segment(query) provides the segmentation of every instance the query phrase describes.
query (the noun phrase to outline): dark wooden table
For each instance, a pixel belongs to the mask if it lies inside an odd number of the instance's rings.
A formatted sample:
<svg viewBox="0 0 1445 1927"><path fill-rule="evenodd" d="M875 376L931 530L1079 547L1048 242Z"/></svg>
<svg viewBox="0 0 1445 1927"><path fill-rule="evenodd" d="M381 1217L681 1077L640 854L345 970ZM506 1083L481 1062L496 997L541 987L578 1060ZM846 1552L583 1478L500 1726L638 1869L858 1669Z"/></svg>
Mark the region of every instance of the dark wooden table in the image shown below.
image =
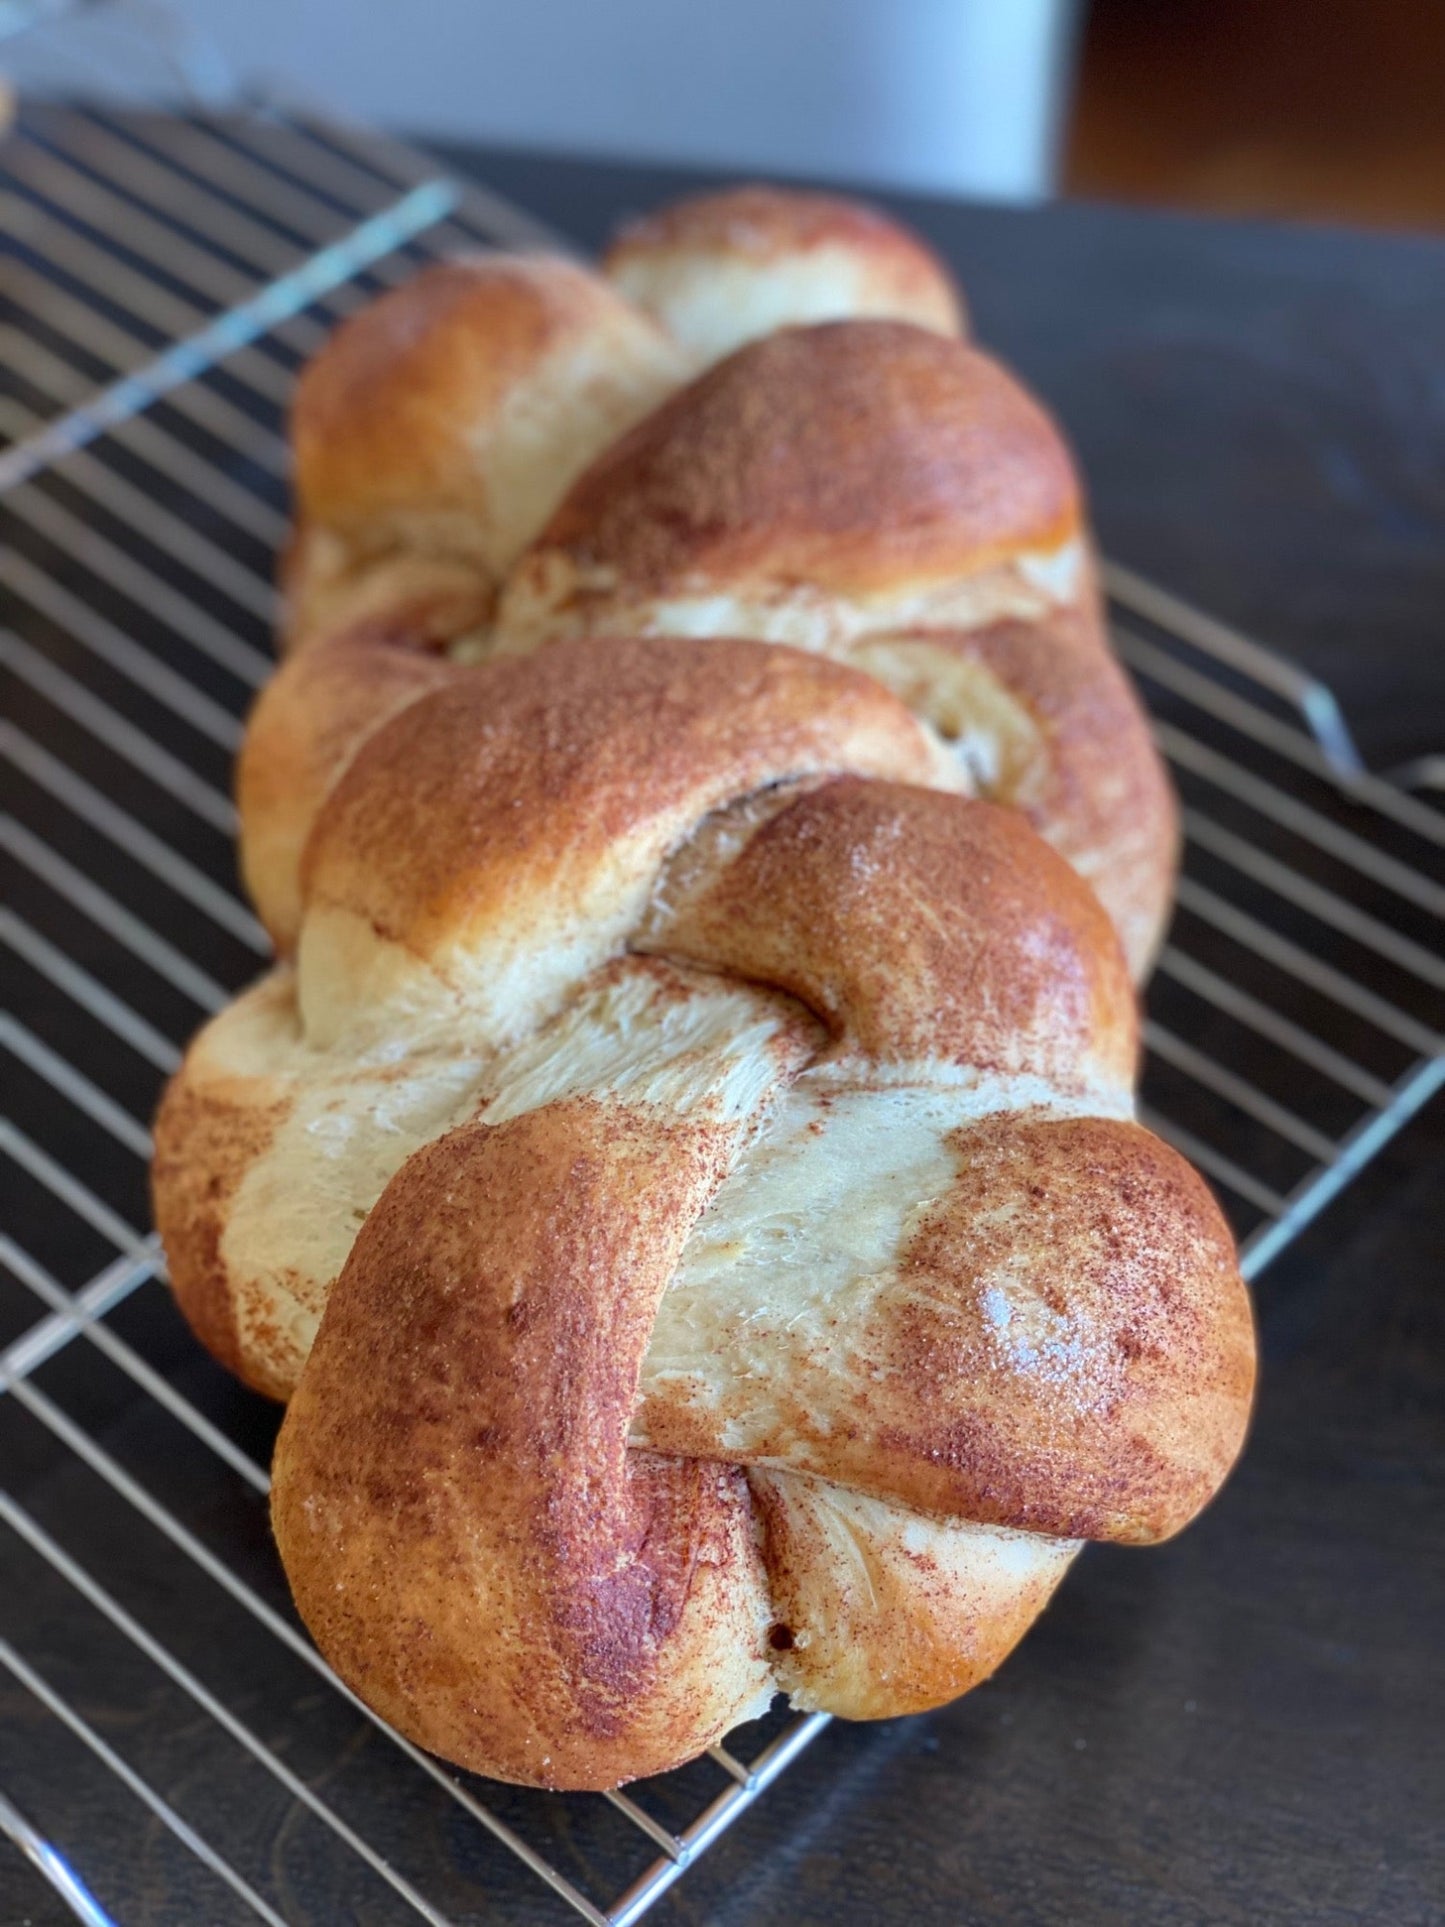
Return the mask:
<svg viewBox="0 0 1445 1927"><path fill-rule="evenodd" d="M1221 1500L1184 1538L1157 1552L1090 1548L1046 1617L996 1679L945 1713L874 1727L835 1727L678 1886L653 1917L671 1923L1182 1923L1422 1923L1445 1920L1445 1113L1438 1102L1259 1284L1263 1390L1249 1454ZM960 272L981 338L1016 365L1059 412L1082 455L1103 545L1115 557L1296 656L1334 685L1374 767L1445 748L1445 244L1431 240L1181 219L1079 205L1020 211L910 200L896 204ZM685 189L695 177L510 154L460 156L489 182L590 246L623 214Z"/></svg>

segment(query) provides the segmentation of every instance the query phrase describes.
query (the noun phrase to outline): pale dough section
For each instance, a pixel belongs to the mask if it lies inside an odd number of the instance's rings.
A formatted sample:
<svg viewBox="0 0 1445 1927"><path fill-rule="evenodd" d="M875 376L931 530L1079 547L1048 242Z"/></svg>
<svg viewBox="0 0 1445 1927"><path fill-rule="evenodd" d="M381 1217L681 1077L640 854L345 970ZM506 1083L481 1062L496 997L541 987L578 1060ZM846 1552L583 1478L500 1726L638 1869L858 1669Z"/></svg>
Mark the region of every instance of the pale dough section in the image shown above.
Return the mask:
<svg viewBox="0 0 1445 1927"><path fill-rule="evenodd" d="M742 1126L764 1113L779 1086L815 1049L821 1030L795 1001L741 983L644 959L623 959L601 972L563 1015L517 1049L501 1054L459 1023L446 1045L404 1054L378 1048L363 1059L304 1045L289 970L276 973L212 1023L196 1055L192 1073L225 1085L233 1100L254 1091L257 1106L284 1104L284 1116L236 1189L220 1248L243 1334L263 1323L299 1375L329 1294L366 1217L390 1179L419 1148L478 1115L494 1124L579 1092L653 1105L677 1115Z"/></svg>
<svg viewBox="0 0 1445 1927"><path fill-rule="evenodd" d="M774 1676L799 1710L825 1710L847 1718L892 1717L964 1693L995 1670L1039 1614L1079 1549L1079 1542L970 1523L939 1521L831 1482L751 1468L748 1475L761 1518L775 1621L770 1638Z"/></svg>

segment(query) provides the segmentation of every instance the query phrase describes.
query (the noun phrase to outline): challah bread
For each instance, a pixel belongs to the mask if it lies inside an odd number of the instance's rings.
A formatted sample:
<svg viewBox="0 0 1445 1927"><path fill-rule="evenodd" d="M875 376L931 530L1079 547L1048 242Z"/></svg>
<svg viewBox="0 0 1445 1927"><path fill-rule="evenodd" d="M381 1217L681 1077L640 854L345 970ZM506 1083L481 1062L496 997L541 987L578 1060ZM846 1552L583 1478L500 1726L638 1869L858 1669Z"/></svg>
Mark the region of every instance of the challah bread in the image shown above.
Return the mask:
<svg viewBox="0 0 1445 1927"><path fill-rule="evenodd" d="M784 1687L798 1703L868 1718L938 1703L990 1672L1036 1614L1084 1536L1147 1541L1176 1530L1209 1497L1239 1446L1253 1377L1249 1309L1219 1212L1183 1160L1129 1121L1136 1020L1124 962L1096 899L1017 815L938 790L937 744L877 682L828 660L758 643L653 639L444 670L353 749L316 805L303 868L298 956L212 1023L190 1053L157 1121L156 1204L179 1298L207 1343L254 1384L291 1398L273 1474L276 1535L302 1615L341 1675L410 1737L478 1771L551 1786L604 1786L684 1760Z"/></svg>
<svg viewBox="0 0 1445 1927"><path fill-rule="evenodd" d="M835 649L880 626L965 626L1006 613L1034 614L1074 597L1084 573L1081 493L1066 449L1045 412L995 361L967 345L900 322L852 320L775 333L730 355L600 452L566 495L509 585L513 599L536 590L531 575L560 577L547 585L557 605L586 621L597 595L664 605L683 634L717 619L764 626L767 639Z"/></svg>
<svg viewBox="0 0 1445 1927"><path fill-rule="evenodd" d="M702 363L712 362L751 340L789 326L853 317L893 318L955 336L966 331L962 299L946 268L916 237L865 204L821 194L754 184L682 201L625 226L603 257L602 270L627 299L656 317L671 336Z"/></svg>
<svg viewBox="0 0 1445 1927"><path fill-rule="evenodd" d="M302 863L315 814L347 763L376 729L420 695L456 682L458 665L417 645L414 630L399 635L378 625L359 623L292 656L262 691L252 711L237 766L241 872L247 890L270 937L283 954L293 951L300 928Z"/></svg>
<svg viewBox="0 0 1445 1927"><path fill-rule="evenodd" d="M341 328L301 382L290 653L253 712L238 772L244 875L280 960L193 1043L156 1119L155 1209L180 1307L213 1353L256 1389L290 1402L273 1469L274 1530L301 1613L340 1675L411 1738L472 1769L544 1787L604 1787L680 1763L784 1689L798 1705L875 1718L938 1704L990 1673L1041 1609L1083 1539L1146 1543L1175 1532L1209 1499L1241 1445L1253 1385L1252 1321L1225 1225L1200 1179L1131 1117L1138 1021L1118 932L1141 970L1168 903L1173 807L1132 696L1104 643L1073 465L1045 414L994 364L960 342L937 265L885 225L802 197L749 192L645 226L612 259L617 287L562 262L490 260L431 270Z"/></svg>
<svg viewBox="0 0 1445 1927"><path fill-rule="evenodd" d="M436 265L346 322L302 373L292 414L297 527L286 574L291 642L373 616L405 617L413 631L441 644L487 620L500 578L588 459L701 365L753 335L792 323L881 313L954 333L962 329L962 307L946 270L917 239L869 208L827 196L757 187L689 200L633 226L609 251L603 279L559 258L488 255Z"/></svg>
<svg viewBox="0 0 1445 1927"><path fill-rule="evenodd" d="M561 645L533 661L469 667L342 638L293 659L262 699L243 759L242 820L266 789L270 822L284 821L288 773L295 772L293 833L252 848L247 878L287 962L201 1032L157 1119L156 1210L180 1303L211 1349L257 1390L288 1398L356 1229L399 1164L418 1145L476 1111L496 1050L565 1004L570 975L603 966L640 918L669 843L737 794L844 771L925 784L950 780L936 747L896 701L864 675L756 644L621 643L606 655L585 645ZM426 950L412 925L425 907L446 904L436 863L457 869L456 904L469 905L475 933L455 966ZM482 820L502 841L462 872L455 852ZM292 716L332 718L341 726L294 755ZM618 891L620 921L579 915L597 888ZM416 790L436 781L433 817L425 819ZM366 812L341 839L334 825L350 809ZM383 900L393 878L413 909Z"/></svg>
<svg viewBox="0 0 1445 1927"><path fill-rule="evenodd" d="M294 644L380 614L439 645L487 619L502 576L582 467L617 435L686 379L690 362L658 326L598 277L562 259L489 255L437 264L344 322L299 377L291 418L297 529L285 571L289 641Z"/></svg>
<svg viewBox="0 0 1445 1927"><path fill-rule="evenodd" d="M1137 702L1105 639L1078 482L1066 447L1048 416L998 364L959 341L947 276L919 244L879 216L819 197L752 189L679 205L635 229L608 258L616 286L656 310L656 320L600 279L562 261L497 259L431 269L344 325L304 374L296 404L298 526L288 578L292 650L357 628L469 660L534 651L568 635L736 634L826 651L880 676L950 743L975 793L1019 807L1103 895L1137 976L1146 973L1168 914L1177 843L1174 803ZM781 327L687 382L695 363L768 325L848 310L909 317ZM248 813L248 838L269 833Z"/></svg>
<svg viewBox="0 0 1445 1927"><path fill-rule="evenodd" d="M484 649L525 652L555 634L735 634L788 642L867 667L953 744L977 792L1027 809L1036 827L1088 877L1113 915L1136 975L1145 973L1167 918L1176 855L1172 796L1133 693L1104 638L1076 474L1049 417L993 360L959 342L894 322L850 322L776 333L731 355L612 444L581 476L509 578Z"/></svg>

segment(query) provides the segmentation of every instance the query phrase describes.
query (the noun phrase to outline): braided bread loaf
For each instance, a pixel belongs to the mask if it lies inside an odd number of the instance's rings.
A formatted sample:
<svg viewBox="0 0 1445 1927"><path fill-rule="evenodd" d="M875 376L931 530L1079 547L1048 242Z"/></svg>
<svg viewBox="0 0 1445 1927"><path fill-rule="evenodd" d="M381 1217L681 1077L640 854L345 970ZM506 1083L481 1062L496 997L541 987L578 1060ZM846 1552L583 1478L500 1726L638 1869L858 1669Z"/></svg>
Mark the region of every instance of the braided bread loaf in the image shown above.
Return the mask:
<svg viewBox="0 0 1445 1927"><path fill-rule="evenodd" d="M250 727L239 784L247 874L282 961L197 1038L156 1119L155 1204L178 1299L203 1342L253 1386L290 1402L274 1460L274 1530L301 1613L341 1676L412 1739L482 1773L550 1787L604 1787L684 1761L783 1689L798 1703L871 1718L939 1704L991 1672L1042 1607L1083 1539L1159 1540L1205 1504L1240 1448L1253 1384L1252 1322L1226 1226L1197 1175L1131 1119L1137 1019L1123 954L1099 900L1017 811L987 803L940 731L835 646L616 631L586 616L514 649L497 605L531 450L572 461L639 401L597 346L598 313L636 344L650 325L571 269L516 263L425 286L414 340L390 317L340 351L376 407L345 404L324 358L297 411L358 438L340 469L368 507L319 518L314 484L328 457L300 432L299 626ZM420 339L437 369L493 386L487 458L459 464L444 396L398 370ZM518 292L559 331L525 340L509 376L480 357L471 301L493 318ZM686 252L657 271L685 315L698 305ZM585 477L547 539L557 556L595 489ZM917 286L897 267L874 285L882 306ZM741 322L778 313L745 279ZM575 376L594 425L559 405Z"/></svg>
<svg viewBox="0 0 1445 1927"><path fill-rule="evenodd" d="M531 653L564 637L662 633L759 637L829 654L878 676L948 743L973 792L1018 807L1093 885L1116 923L1136 977L1145 974L1169 911L1177 838L1173 800L1138 704L1107 643L1074 464L1050 418L999 365L958 338L963 313L944 271L920 245L874 214L817 197L747 189L682 206L632 230L610 254L605 280L561 261L496 257L433 268L344 325L303 375L293 418L299 527L288 567L291 648L367 620L408 641L468 658Z"/></svg>

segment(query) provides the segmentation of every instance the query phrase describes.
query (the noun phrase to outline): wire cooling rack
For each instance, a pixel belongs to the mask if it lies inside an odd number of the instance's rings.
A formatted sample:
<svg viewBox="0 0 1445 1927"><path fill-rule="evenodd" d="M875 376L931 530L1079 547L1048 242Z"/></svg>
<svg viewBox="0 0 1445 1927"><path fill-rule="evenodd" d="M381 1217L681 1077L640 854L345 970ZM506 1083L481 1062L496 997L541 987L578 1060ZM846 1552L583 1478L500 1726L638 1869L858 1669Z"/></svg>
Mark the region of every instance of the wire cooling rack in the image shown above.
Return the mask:
<svg viewBox="0 0 1445 1927"><path fill-rule="evenodd" d="M229 769L247 702L268 671L273 555L285 532L285 458L279 420L296 368L335 320L428 258L463 248L549 239L520 211L441 177L416 155L301 112L190 119L42 108L0 154L17 263L5 287L0 472L8 528L4 852L11 871L2 934L18 992L3 1034L16 1117L4 1140L17 1237L0 1246L0 1572L0 1826L78 1918L92 1922L559 1920L633 1923L828 1723L778 1713L682 1771L614 1796L544 1796L456 1775L389 1732L326 1670L295 1621L266 1532L266 1464L276 1416L198 1354L171 1307L145 1205L146 1119L188 1033L262 966L268 946L234 884ZM1175 924L1149 995L1146 1116L1209 1174L1239 1229L1252 1277L1338 1192L1440 1083L1445 816L1363 768L1329 692L1281 660L1118 568L1109 575L1120 647L1147 693L1186 808L1188 847Z"/></svg>

